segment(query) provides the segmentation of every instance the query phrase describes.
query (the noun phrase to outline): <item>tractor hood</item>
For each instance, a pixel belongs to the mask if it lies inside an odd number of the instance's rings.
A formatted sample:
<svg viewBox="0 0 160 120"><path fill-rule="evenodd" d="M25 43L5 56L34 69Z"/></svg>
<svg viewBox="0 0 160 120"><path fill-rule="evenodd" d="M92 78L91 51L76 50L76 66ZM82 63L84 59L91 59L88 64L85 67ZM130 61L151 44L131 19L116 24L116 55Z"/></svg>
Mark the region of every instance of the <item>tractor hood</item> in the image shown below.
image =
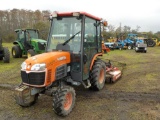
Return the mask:
<svg viewBox="0 0 160 120"><path fill-rule="evenodd" d="M30 40L34 42L46 43L48 42L42 39L37 39L33 38Z"/></svg>
<svg viewBox="0 0 160 120"><path fill-rule="evenodd" d="M31 57L24 61L24 62L26 65L26 70L29 71L30 71L32 66L36 64L45 64L46 68L47 68L53 65L54 64L65 64L70 63L70 53L68 52L61 51L58 51L54 52L50 52L41 54Z"/></svg>

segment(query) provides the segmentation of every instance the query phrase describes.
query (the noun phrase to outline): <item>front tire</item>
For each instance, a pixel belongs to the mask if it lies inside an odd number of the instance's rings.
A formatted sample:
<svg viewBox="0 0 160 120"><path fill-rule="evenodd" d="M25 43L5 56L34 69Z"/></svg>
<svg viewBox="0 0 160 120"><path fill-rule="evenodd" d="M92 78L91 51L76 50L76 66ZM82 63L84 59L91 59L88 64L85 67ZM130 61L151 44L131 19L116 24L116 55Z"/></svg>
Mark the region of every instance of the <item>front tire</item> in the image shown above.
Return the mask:
<svg viewBox="0 0 160 120"><path fill-rule="evenodd" d="M13 58L18 58L22 56L22 50L21 52L20 46L16 46L16 45L12 47L12 54Z"/></svg>
<svg viewBox="0 0 160 120"><path fill-rule="evenodd" d="M10 53L8 49L9 48L4 48L4 55L3 59L4 63L9 63L10 61Z"/></svg>
<svg viewBox="0 0 160 120"><path fill-rule="evenodd" d="M103 89L105 83L106 73L106 67L104 62L100 60L99 60L95 62L92 69L91 74L91 88L98 91L102 89Z"/></svg>
<svg viewBox="0 0 160 120"><path fill-rule="evenodd" d="M72 110L75 104L76 94L74 89L73 88L73 87L68 86L64 86L64 87L57 90L53 95L53 110L56 111L54 112L60 116L67 116Z"/></svg>

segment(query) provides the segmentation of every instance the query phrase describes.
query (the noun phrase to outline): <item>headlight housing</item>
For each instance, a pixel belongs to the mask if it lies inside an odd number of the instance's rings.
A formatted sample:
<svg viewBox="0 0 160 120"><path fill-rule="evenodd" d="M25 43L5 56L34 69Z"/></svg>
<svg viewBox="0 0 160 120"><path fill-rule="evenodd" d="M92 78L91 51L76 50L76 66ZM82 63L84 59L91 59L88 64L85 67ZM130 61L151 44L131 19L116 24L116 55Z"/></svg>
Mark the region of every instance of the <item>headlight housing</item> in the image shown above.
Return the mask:
<svg viewBox="0 0 160 120"><path fill-rule="evenodd" d="M23 62L21 65L21 69L24 70L26 70L27 65L26 62Z"/></svg>
<svg viewBox="0 0 160 120"><path fill-rule="evenodd" d="M46 64L44 63L40 63L42 64L35 64L31 67L31 71L41 71L45 70L46 66Z"/></svg>

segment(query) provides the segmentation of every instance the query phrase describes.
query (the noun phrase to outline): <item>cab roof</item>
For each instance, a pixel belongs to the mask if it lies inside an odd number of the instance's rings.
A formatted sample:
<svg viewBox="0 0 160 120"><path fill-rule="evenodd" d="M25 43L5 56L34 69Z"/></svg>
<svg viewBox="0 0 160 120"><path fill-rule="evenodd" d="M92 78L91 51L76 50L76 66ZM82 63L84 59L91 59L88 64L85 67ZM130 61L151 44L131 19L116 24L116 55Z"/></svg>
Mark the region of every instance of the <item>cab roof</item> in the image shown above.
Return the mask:
<svg viewBox="0 0 160 120"><path fill-rule="evenodd" d="M73 16L73 13L79 13L80 15L84 15L93 19L98 20L96 21L101 21L103 19L98 17L97 17L86 12L80 11L78 12L54 12L58 15L57 16L63 17L61 16Z"/></svg>
<svg viewBox="0 0 160 120"><path fill-rule="evenodd" d="M13 30L16 32L29 30L39 31L36 29L29 28L25 29L17 29Z"/></svg>

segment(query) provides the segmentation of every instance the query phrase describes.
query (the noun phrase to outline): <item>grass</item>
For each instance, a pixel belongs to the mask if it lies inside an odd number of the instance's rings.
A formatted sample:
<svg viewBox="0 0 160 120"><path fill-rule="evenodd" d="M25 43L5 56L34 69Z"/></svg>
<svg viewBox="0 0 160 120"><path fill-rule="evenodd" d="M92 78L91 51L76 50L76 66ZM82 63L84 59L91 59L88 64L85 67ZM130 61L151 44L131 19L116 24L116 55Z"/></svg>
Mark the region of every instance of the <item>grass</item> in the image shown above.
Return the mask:
<svg viewBox="0 0 160 120"><path fill-rule="evenodd" d="M131 120L146 120L144 119L153 120L160 119L159 113L160 109L160 104L154 101L139 101L120 99L116 99L113 97L108 99L101 97L96 96L96 91L94 98L88 98L82 95L77 95L76 104L74 109L72 113L67 117L63 118L56 115L54 113L52 110L52 97L44 95L40 95L38 102L33 106L27 108L23 108L17 105L14 99L13 95L13 91L9 89L5 89L2 87L0 87L1 99L0 104L0 118L5 119L15 119L19 120L24 119L63 119L68 120L72 119L73 120L89 119L98 120L96 119L104 120L108 119L119 120L121 119L126 120L130 119ZM160 47L153 47L149 48L147 53L137 53L133 50L115 50L103 56L103 59L110 59L113 64L119 66L120 68L120 64L116 63L119 62L126 63L126 67L123 70L123 75L120 80L113 84L106 84L103 90L111 92L117 91L119 92L123 91L128 92L149 93L159 93L160 89L159 73L160 55ZM7 64L0 61L0 84L18 85L21 81L20 73L21 63L27 58L18 58L16 59L11 57L11 62ZM4 43L3 46L7 46L11 51L12 43ZM117 61L117 62L112 62L113 61Z"/></svg>
<svg viewBox="0 0 160 120"><path fill-rule="evenodd" d="M15 85L20 83L21 81L20 75L21 63L26 59L25 57L21 58L13 58L11 55L11 51L13 44L11 43L3 43L3 47L8 47L8 48L10 52L10 63L5 63L2 61L0 61L0 77L1 75L0 80L0 84L13 84Z"/></svg>

